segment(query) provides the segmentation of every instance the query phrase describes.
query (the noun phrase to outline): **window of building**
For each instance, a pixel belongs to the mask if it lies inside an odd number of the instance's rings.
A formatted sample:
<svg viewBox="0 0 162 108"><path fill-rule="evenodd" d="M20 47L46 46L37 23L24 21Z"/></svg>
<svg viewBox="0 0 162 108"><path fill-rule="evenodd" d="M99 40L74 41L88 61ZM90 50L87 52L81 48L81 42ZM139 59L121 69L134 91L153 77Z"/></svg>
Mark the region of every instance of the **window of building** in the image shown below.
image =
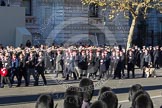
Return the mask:
<svg viewBox="0 0 162 108"><path fill-rule="evenodd" d="M26 16L31 16L32 14L32 5L31 0L23 0L22 2L22 6L26 8Z"/></svg>
<svg viewBox="0 0 162 108"><path fill-rule="evenodd" d="M98 17L98 5L94 3L91 3L89 6L89 17Z"/></svg>

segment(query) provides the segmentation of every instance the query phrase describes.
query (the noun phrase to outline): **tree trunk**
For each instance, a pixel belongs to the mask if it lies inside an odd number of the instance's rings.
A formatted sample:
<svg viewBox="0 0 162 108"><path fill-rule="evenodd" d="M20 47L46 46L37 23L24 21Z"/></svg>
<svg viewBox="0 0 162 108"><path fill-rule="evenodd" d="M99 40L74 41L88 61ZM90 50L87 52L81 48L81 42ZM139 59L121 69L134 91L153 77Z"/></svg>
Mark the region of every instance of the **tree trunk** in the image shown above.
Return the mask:
<svg viewBox="0 0 162 108"><path fill-rule="evenodd" d="M137 20L137 17L133 17L133 18L131 26L129 33L127 42L127 46L126 50L128 50L131 46L133 37L136 24Z"/></svg>

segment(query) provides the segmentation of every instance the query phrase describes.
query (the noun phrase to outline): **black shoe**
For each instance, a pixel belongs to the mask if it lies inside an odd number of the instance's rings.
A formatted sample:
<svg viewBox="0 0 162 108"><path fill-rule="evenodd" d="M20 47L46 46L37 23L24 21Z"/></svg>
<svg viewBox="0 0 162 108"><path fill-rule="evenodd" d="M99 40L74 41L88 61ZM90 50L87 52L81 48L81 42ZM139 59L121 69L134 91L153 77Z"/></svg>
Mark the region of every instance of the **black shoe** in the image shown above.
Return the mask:
<svg viewBox="0 0 162 108"><path fill-rule="evenodd" d="M86 76L86 74L83 74L83 76Z"/></svg>
<svg viewBox="0 0 162 108"><path fill-rule="evenodd" d="M73 80L77 80L77 79L76 75L73 79Z"/></svg>
<svg viewBox="0 0 162 108"><path fill-rule="evenodd" d="M30 84L25 84L25 87L28 87L29 85Z"/></svg>
<svg viewBox="0 0 162 108"><path fill-rule="evenodd" d="M18 87L20 87L20 85L15 86Z"/></svg>
<svg viewBox="0 0 162 108"><path fill-rule="evenodd" d="M100 80L102 78L97 78L97 80Z"/></svg>
<svg viewBox="0 0 162 108"><path fill-rule="evenodd" d="M4 88L4 86L1 86L0 88Z"/></svg>
<svg viewBox="0 0 162 108"><path fill-rule="evenodd" d="M44 85L47 85L47 82L44 82Z"/></svg>
<svg viewBox="0 0 162 108"><path fill-rule="evenodd" d="M37 82L36 84L35 82L34 86L38 86Z"/></svg>
<svg viewBox="0 0 162 108"><path fill-rule="evenodd" d="M115 75L113 78L114 79L116 79Z"/></svg>
<svg viewBox="0 0 162 108"><path fill-rule="evenodd" d="M65 80L70 80L67 78L65 78Z"/></svg>
<svg viewBox="0 0 162 108"><path fill-rule="evenodd" d="M93 80L96 80L96 77L93 77Z"/></svg>
<svg viewBox="0 0 162 108"><path fill-rule="evenodd" d="M43 86L46 86L48 84L43 84ZM38 85L37 84L37 86L38 86Z"/></svg>

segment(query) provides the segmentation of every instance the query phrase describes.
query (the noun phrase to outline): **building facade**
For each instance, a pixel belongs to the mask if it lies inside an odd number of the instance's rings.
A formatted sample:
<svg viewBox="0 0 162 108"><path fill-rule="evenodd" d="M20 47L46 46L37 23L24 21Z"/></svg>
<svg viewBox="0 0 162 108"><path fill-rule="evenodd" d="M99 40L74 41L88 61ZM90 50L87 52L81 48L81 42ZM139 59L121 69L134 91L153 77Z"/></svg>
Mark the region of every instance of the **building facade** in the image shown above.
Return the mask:
<svg viewBox="0 0 162 108"><path fill-rule="evenodd" d="M131 22L131 19L125 19L123 13L119 13L114 20L109 20L108 16L110 10L104 11L97 6L85 6L81 4L80 0L11 0L6 0L7 4L9 2L10 6L21 6L26 7L26 26L30 31L33 35L34 43L45 42L48 44L54 42L59 44L63 43L64 44L73 44L81 42L84 42L95 45L102 45L104 44L113 45L116 43L119 45L126 45L127 38ZM162 36L162 14L155 10L150 10L147 20L140 20L137 25L134 35L134 39L133 43L140 45L152 45L161 44Z"/></svg>

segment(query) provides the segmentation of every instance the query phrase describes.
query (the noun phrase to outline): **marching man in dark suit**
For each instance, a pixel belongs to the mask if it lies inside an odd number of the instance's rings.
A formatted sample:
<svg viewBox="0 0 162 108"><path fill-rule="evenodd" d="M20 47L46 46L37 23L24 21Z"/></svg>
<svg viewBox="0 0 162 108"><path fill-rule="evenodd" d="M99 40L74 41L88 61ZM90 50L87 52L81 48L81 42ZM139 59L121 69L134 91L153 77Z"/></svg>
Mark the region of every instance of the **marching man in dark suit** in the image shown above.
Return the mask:
<svg viewBox="0 0 162 108"><path fill-rule="evenodd" d="M69 51L67 49L65 52L64 58L63 56L64 60L64 72L63 72L66 78L65 80L69 80L69 76L70 74L68 69L69 69L70 64L69 61L70 63L70 58Z"/></svg>
<svg viewBox="0 0 162 108"><path fill-rule="evenodd" d="M80 78L81 79L83 75L83 72L87 71L87 57L85 53L85 51L82 51L81 55L79 57L79 65L78 63L79 71L80 76L79 74Z"/></svg>
<svg viewBox="0 0 162 108"><path fill-rule="evenodd" d="M125 65L125 55L123 51L120 51L119 54L121 62L121 65L122 77L126 76L125 75L124 71Z"/></svg>
<svg viewBox="0 0 162 108"><path fill-rule="evenodd" d="M153 56L154 60L153 58L154 61L153 62L154 68L157 68L158 70L159 66L160 54L159 46L156 46L154 51L153 52Z"/></svg>
<svg viewBox="0 0 162 108"><path fill-rule="evenodd" d="M114 74L116 61L116 52L114 51L112 51L112 53L110 57L110 66L109 73L109 77L112 77L112 74Z"/></svg>
<svg viewBox="0 0 162 108"><path fill-rule="evenodd" d="M74 62L74 69L76 70L74 70L77 77L78 78L80 78L79 67L78 68L79 60L79 55L80 57L79 53L76 53L78 52L74 50L73 52Z"/></svg>
<svg viewBox="0 0 162 108"><path fill-rule="evenodd" d="M135 68L134 70L135 63L134 59L135 61L135 58L133 53L130 49L127 56L127 78L131 77L129 75L131 70L132 72L132 77L135 78L135 73L134 72Z"/></svg>
<svg viewBox="0 0 162 108"><path fill-rule="evenodd" d="M121 60L122 62L120 55L119 56L119 51L117 52L116 53L115 66L114 75L113 79L115 79L117 76L120 80L121 79L121 75L122 65Z"/></svg>
<svg viewBox="0 0 162 108"><path fill-rule="evenodd" d="M75 70L74 66L75 68L74 64L75 60L75 54L74 56L72 51L71 50L69 54L66 58L66 62L65 62L67 67L66 68L66 80L69 80L69 76L72 75L73 75L74 80L78 79L77 78Z"/></svg>
<svg viewBox="0 0 162 108"><path fill-rule="evenodd" d="M100 60L101 58L99 49L98 51L97 49L96 54L94 60L95 58L94 63L95 61L94 70L93 79L97 78L96 77L97 72L99 71L100 65Z"/></svg>
<svg viewBox="0 0 162 108"><path fill-rule="evenodd" d="M27 58L26 62L27 74L27 78L28 84L27 85L31 84L30 83L30 79L31 73L33 77L36 82L36 78L35 65L36 59L33 53L34 52L30 52L29 56ZM36 84L35 82L34 85Z"/></svg>
<svg viewBox="0 0 162 108"><path fill-rule="evenodd" d="M144 54L141 59L143 60L140 60L144 62L141 64L143 69L143 74L142 76L144 79L145 75L145 68L148 68L150 66L151 62L151 56L148 52L148 50L146 50L145 49Z"/></svg>
<svg viewBox="0 0 162 108"><path fill-rule="evenodd" d="M40 51L38 55L37 61L35 62L37 62L35 66L36 66L37 73L36 80L36 84L34 85L38 86L39 78L40 74L43 80L45 86L46 84L47 86L47 82L44 74L45 67L43 66L45 65L44 62L44 57L42 52Z"/></svg>
<svg viewBox="0 0 162 108"><path fill-rule="evenodd" d="M18 75L19 73L18 83L17 87L20 87L21 86L22 76L24 77L25 81L25 86L28 86L27 75L25 64L25 59L22 53L21 55L20 53L19 58L19 64Z"/></svg>
<svg viewBox="0 0 162 108"><path fill-rule="evenodd" d="M94 70L95 60L92 50L91 49L87 58L88 66L87 73L88 71L87 78L91 77L89 76L93 74L94 74Z"/></svg>
<svg viewBox="0 0 162 108"><path fill-rule="evenodd" d="M101 53L100 65L99 76L98 80L100 80L102 78L106 77L106 58L104 52Z"/></svg>
<svg viewBox="0 0 162 108"><path fill-rule="evenodd" d="M12 54L11 65L11 84L15 83L14 82L14 76L16 76L17 80L17 82L19 78L18 73L19 62L17 56L16 58L16 54Z"/></svg>
<svg viewBox="0 0 162 108"><path fill-rule="evenodd" d="M109 77L109 72L110 60L110 52L106 50L104 52L106 59L106 79L110 78Z"/></svg>
<svg viewBox="0 0 162 108"><path fill-rule="evenodd" d="M56 64L56 68L55 72L56 70L56 74L55 78L57 78L59 73L63 74L62 75L62 78L64 78L63 67L63 57L60 50L57 51Z"/></svg>

